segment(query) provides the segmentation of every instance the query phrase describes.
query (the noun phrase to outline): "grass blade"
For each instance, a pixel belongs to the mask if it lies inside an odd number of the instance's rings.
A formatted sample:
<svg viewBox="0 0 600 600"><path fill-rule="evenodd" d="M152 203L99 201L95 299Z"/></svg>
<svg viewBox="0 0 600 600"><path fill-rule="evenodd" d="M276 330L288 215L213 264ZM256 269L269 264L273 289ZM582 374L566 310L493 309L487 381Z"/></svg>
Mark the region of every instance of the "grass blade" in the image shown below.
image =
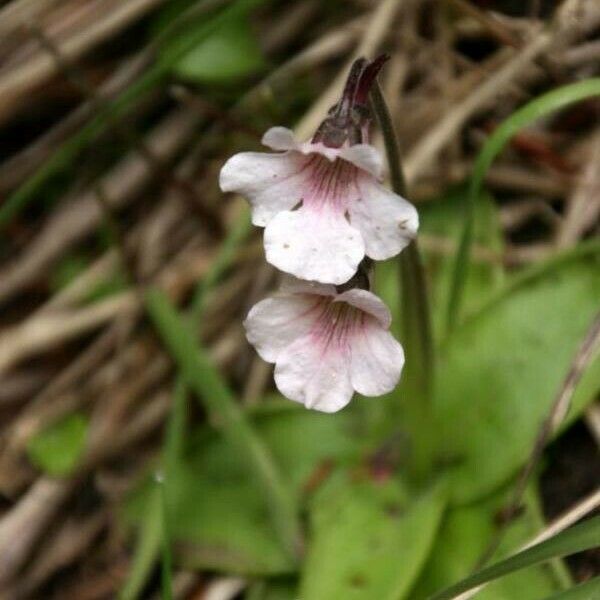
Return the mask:
<svg viewBox="0 0 600 600"><path fill-rule="evenodd" d="M172 405L167 426L165 440L163 446L163 474L156 479L160 488L161 546L161 585L163 600L170 600L172 596L172 563L170 527L170 484L174 475L179 460L183 452L183 445L185 434L187 401L187 390L183 379L178 379L175 385Z"/></svg>
<svg viewBox="0 0 600 600"><path fill-rule="evenodd" d="M210 358L196 342L187 322L180 317L166 296L160 290L150 289L145 297L147 311L164 343L178 366L187 384L199 397L207 409L220 424L226 437L246 460L249 468L263 488L269 504L275 528L291 558L296 558L301 543L300 530L297 520L295 501L282 479L267 449L246 420L233 394L212 364Z"/></svg>
<svg viewBox="0 0 600 600"><path fill-rule="evenodd" d="M154 488L151 502L147 513L144 518L140 533L137 539L137 543L133 553L133 559L125 583L119 593L119 600L134 600L140 596L147 582L159 553L161 541L161 501L158 488Z"/></svg>
<svg viewBox="0 0 600 600"><path fill-rule="evenodd" d="M172 556L171 551L168 503L166 479L166 474L157 477L157 485L159 490L161 543L161 584L162 600L173 600L172 583Z"/></svg>
<svg viewBox="0 0 600 600"><path fill-rule="evenodd" d="M600 597L600 577L596 577L596 578L558 593L546 598L545 600L594 600Z"/></svg>
<svg viewBox="0 0 600 600"><path fill-rule="evenodd" d="M172 478L183 452L185 435L188 391L185 378L179 375L174 386L173 401L163 445L163 472L161 485L161 508L154 511L154 517L162 520L160 545L161 553L161 584L164 598L170 598L172 565L170 530L169 497ZM247 209L239 217L221 245L218 255L209 270L197 285L192 303L190 318L191 329L195 330L204 310L206 297L231 263L239 246L251 229L250 213ZM150 568L158 552L158 542L154 546L155 550L153 554L145 552L141 542L137 546L144 555L144 569L132 570L130 577L141 582L150 574ZM157 527L155 523L150 523L146 519L142 529Z"/></svg>
<svg viewBox="0 0 600 600"><path fill-rule="evenodd" d="M538 119L564 107L584 99L600 95L600 78L592 78L587 80L560 87L533 100L518 110L497 127L485 144L478 156L473 171L467 201L464 227L456 257L447 312L447 330L451 331L456 325L460 311L463 291L468 273L473 234L474 206L489 167L507 143L520 129Z"/></svg>
<svg viewBox="0 0 600 600"><path fill-rule="evenodd" d="M433 596L430 600L451 600L460 594L515 571L556 557L560 557L589 549L600 545L600 517L595 517L576 525L546 541L539 543L491 566L477 572L458 583Z"/></svg>

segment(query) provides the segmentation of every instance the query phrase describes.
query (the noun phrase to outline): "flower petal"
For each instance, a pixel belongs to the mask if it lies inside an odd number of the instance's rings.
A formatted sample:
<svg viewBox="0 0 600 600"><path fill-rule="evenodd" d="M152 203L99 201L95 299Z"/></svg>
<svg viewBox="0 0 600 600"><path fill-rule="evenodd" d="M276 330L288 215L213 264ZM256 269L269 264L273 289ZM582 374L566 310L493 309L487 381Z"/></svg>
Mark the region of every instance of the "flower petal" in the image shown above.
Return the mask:
<svg viewBox="0 0 600 600"><path fill-rule="evenodd" d="M262 138L262 144L276 150L284 151L297 149L299 145L295 138L294 134L290 129L279 126L275 126L266 131Z"/></svg>
<svg viewBox="0 0 600 600"><path fill-rule="evenodd" d="M389 329L392 319L389 309L379 297L372 293L366 290L355 288L346 291L338 295L334 301L337 302L345 302L358 308L362 311L368 313L377 319L377 320L384 329Z"/></svg>
<svg viewBox="0 0 600 600"><path fill-rule="evenodd" d="M368 177L361 177L358 184L361 193L359 199L352 200L349 207L350 223L361 232L364 242L367 255L376 260L384 260L396 255L415 237L418 226L418 215L414 206L406 200L379 184L375 179Z"/></svg>
<svg viewBox="0 0 600 600"><path fill-rule="evenodd" d="M279 269L302 279L317 281L323 283L342 284L352 277L364 255L364 244L358 231L349 225L343 215L339 215L331 211L320 211L308 210L304 207L294 211L285 211L280 213L271 220L265 230L264 241L267 261Z"/></svg>
<svg viewBox="0 0 600 600"><path fill-rule="evenodd" d="M353 395L353 391L348 368L348 357L340 351L329 348L324 352L319 344L309 335L297 340L283 351L277 360L274 376L277 387L283 395L292 400L302 403L308 408L330 413L338 411L349 403Z"/></svg>
<svg viewBox="0 0 600 600"><path fill-rule="evenodd" d="M296 294L290 294L265 299L253 306L244 322L247 339L256 349L261 358L268 362L275 362L282 350L294 341L308 333L318 314L318 308L321 300L319 296L311 296Z"/></svg>
<svg viewBox="0 0 600 600"><path fill-rule="evenodd" d="M302 154L294 152L279 154L244 152L232 156L221 169L219 182L222 192L238 192L247 198L252 207L252 221L255 225L264 226L279 212L293 208L300 201L305 190L306 175L301 172L307 159Z"/></svg>
<svg viewBox="0 0 600 600"><path fill-rule="evenodd" d="M392 391L397 384L404 364L404 353L402 347L389 331L385 330L373 319L368 319L364 324L355 334L351 342L351 376L353 388L359 393L365 396L378 396Z"/></svg>
<svg viewBox="0 0 600 600"><path fill-rule="evenodd" d="M381 179L383 175L383 161L381 155L376 148L368 144L358 144L342 148L339 153L340 158L352 163L360 169L367 172L376 178Z"/></svg>
<svg viewBox="0 0 600 600"><path fill-rule="evenodd" d="M340 148L333 148L326 146L320 142L306 141L298 144L297 150L305 155L318 154L323 156L332 163L339 157L340 152Z"/></svg>

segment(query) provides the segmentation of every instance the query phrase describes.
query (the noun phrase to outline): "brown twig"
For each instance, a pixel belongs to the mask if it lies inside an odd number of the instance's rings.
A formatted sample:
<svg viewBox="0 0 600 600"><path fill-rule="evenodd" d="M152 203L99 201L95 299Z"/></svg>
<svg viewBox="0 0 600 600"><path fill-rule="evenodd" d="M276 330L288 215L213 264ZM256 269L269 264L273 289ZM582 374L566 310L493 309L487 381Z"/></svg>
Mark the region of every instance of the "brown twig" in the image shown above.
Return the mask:
<svg viewBox="0 0 600 600"><path fill-rule="evenodd" d="M34 240L29 244L23 255L0 272L0 304L2 304L29 285L32 281L43 273L44 269L68 248L88 235L104 219L98 205L95 191L89 189L57 209ZM136 151L132 151L106 175L99 182L110 201L113 210L122 209L154 178L154 173L148 169L147 163ZM198 121L197 113L189 109L180 109L166 116L148 135L146 143L163 161L172 159L181 148L192 138L194 127Z"/></svg>
<svg viewBox="0 0 600 600"><path fill-rule="evenodd" d="M132 0L125 3L118 1L113 3L113 9L109 11L107 6L101 14L90 14L84 27L81 23L71 31L70 36L59 45L61 54L69 60L73 60L120 30L162 2L164 0ZM0 122L6 119L16 107L25 94L49 79L56 71L57 66L53 58L45 53L35 55L23 65L19 65L0 76Z"/></svg>
<svg viewBox="0 0 600 600"><path fill-rule="evenodd" d="M509 28L501 21L497 19L492 15L474 5L467 0L445 0L451 5L461 12L473 18L478 22L495 38L501 43L518 49L522 45L521 40L514 35L513 31Z"/></svg>

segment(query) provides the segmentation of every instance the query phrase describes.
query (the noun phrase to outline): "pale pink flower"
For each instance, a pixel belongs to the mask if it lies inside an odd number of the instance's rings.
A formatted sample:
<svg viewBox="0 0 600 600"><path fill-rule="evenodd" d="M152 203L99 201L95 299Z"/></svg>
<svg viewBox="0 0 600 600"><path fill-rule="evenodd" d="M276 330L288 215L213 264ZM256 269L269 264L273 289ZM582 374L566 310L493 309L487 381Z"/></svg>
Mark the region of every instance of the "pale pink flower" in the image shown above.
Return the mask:
<svg viewBox="0 0 600 600"><path fill-rule="evenodd" d="M280 153L243 152L235 155L226 162L220 173L220 187L225 192L234 191L244 195L251 203L253 224L265 227L264 240L267 261L279 269L302 279L339 285L351 279L365 255L376 260L388 259L399 253L415 237L418 226L418 215L413 205L381 184L383 169L382 159L374 147L365 143L350 144L347 139L341 147L329 147L320 142L297 142L291 131L282 127L274 127L267 131L262 142Z"/></svg>
<svg viewBox="0 0 600 600"><path fill-rule="evenodd" d="M333 285L328 285L294 280L285 284L276 296L261 301L252 308L244 324L248 338L264 361L275 363L275 383L283 395L310 408L325 412L335 412L347 405L355 391L366 396L378 396L391 391L398 382L404 362L403 349L389 331L391 316L385 304L373 293L357 288L338 293Z"/></svg>

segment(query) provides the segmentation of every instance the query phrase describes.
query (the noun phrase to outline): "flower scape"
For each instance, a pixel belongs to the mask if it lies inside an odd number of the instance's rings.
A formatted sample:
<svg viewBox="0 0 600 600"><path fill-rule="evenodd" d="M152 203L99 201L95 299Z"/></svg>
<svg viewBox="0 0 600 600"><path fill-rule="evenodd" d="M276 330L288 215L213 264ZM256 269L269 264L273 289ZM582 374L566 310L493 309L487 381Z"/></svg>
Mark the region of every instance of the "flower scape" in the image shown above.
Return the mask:
<svg viewBox="0 0 600 600"><path fill-rule="evenodd" d="M259 302L251 309L245 322L247 337L264 360L275 364L274 378L277 387L284 396L309 408L325 412L335 412L347 405L355 392L368 396L378 396L390 392L398 383L404 362L403 349L390 333L391 315L382 300L369 290L371 261L395 257L412 241L418 229L418 214L413 205L383 185L384 164L381 155L370 143L369 92L386 56L370 61L358 59L351 69L340 101L334 105L310 141L298 142L290 130L275 126L266 132L261 141L275 153L243 152L235 155L226 162L220 173L220 186L223 192L238 192L250 202L253 224L264 228L264 247L267 261L287 275L277 295Z"/></svg>

